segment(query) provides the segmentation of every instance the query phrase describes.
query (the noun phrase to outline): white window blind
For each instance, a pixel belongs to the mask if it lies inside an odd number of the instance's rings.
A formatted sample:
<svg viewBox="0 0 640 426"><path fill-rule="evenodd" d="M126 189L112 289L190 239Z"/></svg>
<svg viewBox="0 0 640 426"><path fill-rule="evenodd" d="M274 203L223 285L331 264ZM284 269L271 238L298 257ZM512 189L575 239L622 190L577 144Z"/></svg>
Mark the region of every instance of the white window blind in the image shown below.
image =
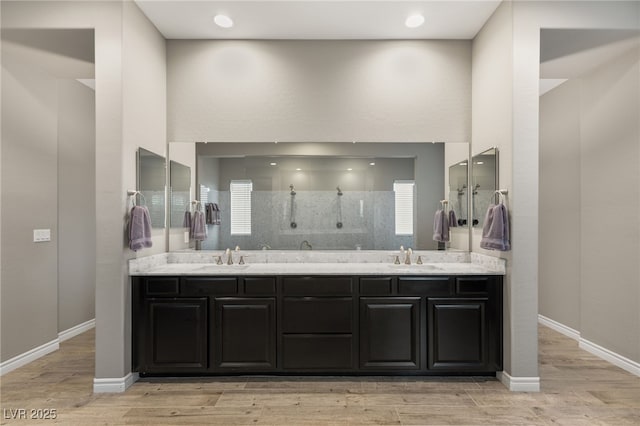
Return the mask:
<svg viewBox="0 0 640 426"><path fill-rule="evenodd" d="M414 201L414 181L394 181L395 205L395 235L413 235Z"/></svg>
<svg viewBox="0 0 640 426"><path fill-rule="evenodd" d="M202 205L203 205L209 202L209 196L210 188L207 187L201 184L200 187L200 200Z"/></svg>
<svg viewBox="0 0 640 426"><path fill-rule="evenodd" d="M230 183L230 217L231 235L251 235L251 204L252 180L232 180Z"/></svg>

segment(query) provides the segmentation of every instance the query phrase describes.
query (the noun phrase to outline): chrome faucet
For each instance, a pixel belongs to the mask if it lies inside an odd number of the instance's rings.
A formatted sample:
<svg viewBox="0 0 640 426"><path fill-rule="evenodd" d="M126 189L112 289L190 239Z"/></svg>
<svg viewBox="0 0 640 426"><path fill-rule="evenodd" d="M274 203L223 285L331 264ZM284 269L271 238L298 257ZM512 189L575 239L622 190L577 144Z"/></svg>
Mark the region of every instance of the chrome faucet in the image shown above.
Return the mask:
<svg viewBox="0 0 640 426"><path fill-rule="evenodd" d="M412 249L410 248L409 247L406 251L405 264L407 265L411 265L411 261Z"/></svg>
<svg viewBox="0 0 640 426"><path fill-rule="evenodd" d="M300 245L300 250L307 249L312 250L312 245L306 240L304 240Z"/></svg>
<svg viewBox="0 0 640 426"><path fill-rule="evenodd" d="M260 245L262 250L270 250L272 249L271 246L265 243L261 243Z"/></svg>
<svg viewBox="0 0 640 426"><path fill-rule="evenodd" d="M233 257L231 249L227 248L225 252L225 253L227 256L227 265L233 265Z"/></svg>

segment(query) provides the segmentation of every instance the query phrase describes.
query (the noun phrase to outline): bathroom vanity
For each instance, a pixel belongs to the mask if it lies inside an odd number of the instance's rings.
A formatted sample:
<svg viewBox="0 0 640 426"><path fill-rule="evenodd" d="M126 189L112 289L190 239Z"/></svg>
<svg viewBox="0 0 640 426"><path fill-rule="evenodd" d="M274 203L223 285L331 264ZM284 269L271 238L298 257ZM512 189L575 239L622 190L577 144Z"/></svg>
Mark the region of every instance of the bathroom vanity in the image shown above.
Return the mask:
<svg viewBox="0 0 640 426"><path fill-rule="evenodd" d="M132 342L134 371L144 375L311 374L412 374L429 375L462 374L492 374L502 369L502 277L505 267L468 262L439 262L420 265L397 265L379 262L259 263L248 265L220 265L202 262L204 254L199 253L200 258L172 262L171 254L160 255L165 260L144 258L132 261Z"/></svg>

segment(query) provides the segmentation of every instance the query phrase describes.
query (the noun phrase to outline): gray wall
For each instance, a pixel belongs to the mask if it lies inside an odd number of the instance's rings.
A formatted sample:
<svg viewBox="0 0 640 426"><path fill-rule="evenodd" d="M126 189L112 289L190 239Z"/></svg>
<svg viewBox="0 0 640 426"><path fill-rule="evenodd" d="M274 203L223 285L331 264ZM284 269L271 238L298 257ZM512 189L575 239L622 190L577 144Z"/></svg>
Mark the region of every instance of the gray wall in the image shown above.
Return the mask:
<svg viewBox="0 0 640 426"><path fill-rule="evenodd" d="M636 48L626 52L589 73L568 81L540 98L541 189L540 244L545 246L540 259L540 313L580 332L581 337L640 363L640 270L637 263L640 258L640 148L639 144L640 90L640 43Z"/></svg>
<svg viewBox="0 0 640 426"><path fill-rule="evenodd" d="M505 371L516 377L537 377L538 245L538 141L540 34L541 28L637 28L640 4L636 2L503 2L475 39L473 45L473 117L472 142L474 155L496 144L500 149L500 185L509 189L508 203L511 221L512 251L508 253L492 253L507 259L507 271L505 293ZM492 254L479 248L479 235L474 232L472 246L474 251Z"/></svg>
<svg viewBox="0 0 640 426"><path fill-rule="evenodd" d="M476 155L492 147L497 147L500 155L499 178L502 187L510 191L510 198L515 195L513 191L512 155L514 142L513 135L513 33L513 3L503 2L473 41L472 104L472 154ZM471 250L507 260L507 270L504 286L504 370L512 376L537 377L537 328L535 300L531 300L529 293L536 290L535 276L527 278L529 289L525 284L522 295L518 294L519 285L513 270L512 259L522 247L515 246L511 252L488 251L480 248L481 230L476 227L472 231ZM513 236L515 223L512 222L511 232ZM531 315L532 303L535 314ZM510 210L512 205L508 203Z"/></svg>
<svg viewBox="0 0 640 426"><path fill-rule="evenodd" d="M89 30L3 30L2 77L3 82L2 103L2 151L3 250L2 265L2 362L57 338L59 333L94 318L95 261L95 154L95 98L93 90L68 77L93 78L93 31ZM32 231L37 228L51 228L51 242L32 243Z"/></svg>
<svg viewBox="0 0 640 426"><path fill-rule="evenodd" d="M58 253L57 247L58 237L57 211L58 195L57 141L58 125L57 111L58 94L57 81L50 73L19 56L10 54L4 47L3 41L2 58L2 210L2 265L1 360L5 361L15 356L56 339L58 335L58 290L57 281ZM36 228L51 228L52 242L34 243L32 231Z"/></svg>
<svg viewBox="0 0 640 426"><path fill-rule="evenodd" d="M572 79L540 97L540 178L539 289L539 313L576 330L580 329L580 248L581 244L580 179L580 81Z"/></svg>
<svg viewBox="0 0 640 426"><path fill-rule="evenodd" d="M95 318L95 309L96 219L92 208L95 204L95 91L73 80L59 80L58 87L58 227L59 231L58 246L58 330L62 331Z"/></svg>
<svg viewBox="0 0 640 426"><path fill-rule="evenodd" d="M167 44L168 98L168 137L170 141L214 141L218 142L309 141L431 141L468 142L470 138L471 43L467 40L383 41L259 41L169 40Z"/></svg>
<svg viewBox="0 0 640 426"><path fill-rule="evenodd" d="M166 144L166 114L165 41L133 2L1 2L3 31L9 28L37 29L48 28L95 28L96 130L96 202L94 212L97 224L96 233L96 378L122 378L131 372L130 321L130 289L127 271L127 260L136 255L127 249L125 236L127 204L126 191L135 187L135 152L139 145L156 152L164 153ZM6 228L8 203L5 198L7 181L4 164L20 158L5 149L5 130L3 126L2 231L2 295L3 311L2 326L9 330L3 336L2 360L6 359L5 351L12 354L22 353L49 340L46 336L16 336L41 326L33 323L32 317L39 318L39 313L30 312L25 321L5 321L4 305L29 296L30 282L39 282L40 263L29 265L28 272L35 275L26 283L20 283L19 295L5 296L5 264L11 265L13 258L6 259L7 250L32 256L29 250L21 251L25 236ZM154 249L137 252L141 255L165 251L165 235L162 229L154 238ZM28 340L19 347L5 349L4 340L9 334ZM57 314L41 327L46 332L50 324L57 324ZM34 131L44 131L47 125L45 120L38 126L32 126ZM5 82L3 73L3 114L5 114ZM39 258L43 264L50 261L45 252ZM29 304L32 310L38 310L38 301ZM42 174L46 175L48 166L44 165ZM40 274L46 278L50 274Z"/></svg>

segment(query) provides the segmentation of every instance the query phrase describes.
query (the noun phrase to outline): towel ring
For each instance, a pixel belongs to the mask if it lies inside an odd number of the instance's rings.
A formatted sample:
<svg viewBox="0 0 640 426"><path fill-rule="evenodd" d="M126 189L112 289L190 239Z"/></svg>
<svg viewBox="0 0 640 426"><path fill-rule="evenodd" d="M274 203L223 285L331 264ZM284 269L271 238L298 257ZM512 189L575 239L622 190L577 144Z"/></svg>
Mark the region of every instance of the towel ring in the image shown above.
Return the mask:
<svg viewBox="0 0 640 426"><path fill-rule="evenodd" d="M134 206L138 205L136 201L136 195L139 195L141 198L143 203L142 205L146 206L146 200L142 192L135 190L128 190L127 192L128 196L133 197L132 200L132 202Z"/></svg>
<svg viewBox="0 0 640 426"><path fill-rule="evenodd" d="M504 204L504 203L506 200L506 194L508 194L508 190L506 189L501 189L494 191L492 194L492 200L497 194L498 198L498 203Z"/></svg>

